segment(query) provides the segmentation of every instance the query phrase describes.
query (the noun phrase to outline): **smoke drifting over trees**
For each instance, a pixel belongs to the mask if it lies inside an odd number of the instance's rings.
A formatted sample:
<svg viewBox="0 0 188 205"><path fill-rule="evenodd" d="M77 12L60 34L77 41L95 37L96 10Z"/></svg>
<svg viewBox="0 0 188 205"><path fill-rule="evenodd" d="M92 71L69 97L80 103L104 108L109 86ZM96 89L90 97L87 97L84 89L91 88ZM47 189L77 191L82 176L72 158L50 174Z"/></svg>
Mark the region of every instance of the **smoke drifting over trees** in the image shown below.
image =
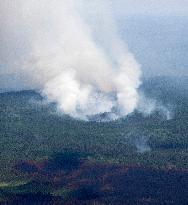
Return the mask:
<svg viewBox="0 0 188 205"><path fill-rule="evenodd" d="M61 1L57 0L52 1L50 0L34 0L28 1L20 0L14 1L9 0L0 2L0 22L1 26L0 37L1 41L0 54L0 74L16 74L21 76L25 81L28 87L39 90L46 96L49 101L56 102L60 110L69 115L87 120L87 116L107 112L112 113L115 118L124 116L134 111L138 104L139 98L137 90L140 84L141 71L139 65L122 41L119 37L116 26L110 6L106 4L106 1L100 2L96 1L92 2L68 0ZM86 13L83 8L88 8Z"/></svg>

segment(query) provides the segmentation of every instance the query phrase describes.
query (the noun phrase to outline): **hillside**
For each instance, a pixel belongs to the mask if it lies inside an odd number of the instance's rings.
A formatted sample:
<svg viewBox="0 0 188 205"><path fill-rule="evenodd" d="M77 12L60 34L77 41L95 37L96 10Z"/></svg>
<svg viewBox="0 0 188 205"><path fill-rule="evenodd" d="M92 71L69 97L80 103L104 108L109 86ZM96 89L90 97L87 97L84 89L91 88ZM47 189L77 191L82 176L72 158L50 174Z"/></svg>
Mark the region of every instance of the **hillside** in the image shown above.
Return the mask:
<svg viewBox="0 0 188 205"><path fill-rule="evenodd" d="M76 199L78 204L86 200L99 200L101 204L109 204L109 200L117 204L125 204L116 192L122 193L128 197L133 196L131 201L125 203L130 204L159 204L163 193L169 193L169 199L165 204L185 204L180 199L181 193L183 200L187 188L188 152L188 90L187 79L178 79L166 77L160 77L146 80L145 80L139 92L144 92L147 97L157 101L157 103L170 110L172 117L167 120L163 109L158 109L148 115L146 115L138 111L122 119L116 121L106 122L86 121L76 120L61 114L57 110L55 104L49 104L42 98L40 94L34 91L6 92L0 94L0 169L1 173L0 178L0 199L5 202L8 200L10 205L16 203L9 201L10 195L14 196L13 201L23 197L27 201L29 196L26 194L39 194L37 199L46 199L60 201L68 197L67 205L72 200ZM175 188L166 186L169 183L174 183L181 187L176 197L173 197ZM120 188L114 180L110 181L110 173L115 178L120 181L124 178L125 182ZM88 185L88 198L83 198L82 194ZM147 187L150 183L155 184L150 191L147 196ZM143 183L138 192L134 192L139 183ZM160 193L154 193L156 188L160 186ZM97 119L103 121L104 115L100 115ZM99 180L100 176L104 177L103 183ZM91 186L93 178L96 186ZM125 193L123 191L126 186L129 187ZM183 178L181 182L177 182L179 178ZM133 180L132 188L129 180ZM33 187L38 191L33 193ZM112 190L114 187L114 195Z"/></svg>

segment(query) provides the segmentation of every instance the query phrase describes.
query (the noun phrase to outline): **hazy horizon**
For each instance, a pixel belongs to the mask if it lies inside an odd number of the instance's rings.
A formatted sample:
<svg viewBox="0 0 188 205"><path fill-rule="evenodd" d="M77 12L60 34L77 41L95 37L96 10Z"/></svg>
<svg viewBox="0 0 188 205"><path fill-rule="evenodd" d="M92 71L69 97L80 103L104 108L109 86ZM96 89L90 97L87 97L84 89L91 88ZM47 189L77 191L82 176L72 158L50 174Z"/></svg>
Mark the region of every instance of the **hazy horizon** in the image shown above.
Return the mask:
<svg viewBox="0 0 188 205"><path fill-rule="evenodd" d="M134 55L138 62L140 63L144 78L159 76L175 76L179 77L184 76L188 76L188 34L188 17L176 16L163 16L133 15L125 16L118 20L118 28L122 38L125 40L129 48ZM0 88L3 89L7 87L10 88L18 87L18 89L25 87L24 79L19 75L15 73L10 73L3 72L4 68L2 64L0 64Z"/></svg>
<svg viewBox="0 0 188 205"><path fill-rule="evenodd" d="M160 2L144 0L140 4L140 1L136 1L132 4L128 1L119 1L118 3L112 0L102 2L98 0L92 1L79 0L51 1L39 1L35 0L28 2L20 0L16 3L8 0L0 3L1 12L0 17L1 30L0 35L1 44L0 51L0 89L8 89L21 90L27 88L41 90L41 94L46 97L51 102L56 102L60 110L74 117L86 118L90 115L107 112L112 112L114 117L118 118L133 112L138 107L140 99L139 88L142 83L143 78L158 76L173 76L180 77L188 75L188 35L188 17L184 17L185 4L180 6L176 1Z"/></svg>

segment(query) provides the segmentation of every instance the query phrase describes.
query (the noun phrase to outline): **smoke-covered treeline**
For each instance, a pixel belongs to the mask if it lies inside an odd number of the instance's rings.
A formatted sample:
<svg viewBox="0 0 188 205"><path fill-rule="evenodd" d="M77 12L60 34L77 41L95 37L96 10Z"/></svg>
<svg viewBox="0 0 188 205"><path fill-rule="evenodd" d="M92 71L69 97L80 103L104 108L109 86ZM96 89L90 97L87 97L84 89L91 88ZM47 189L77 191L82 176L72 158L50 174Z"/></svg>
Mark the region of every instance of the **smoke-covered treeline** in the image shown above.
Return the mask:
<svg viewBox="0 0 188 205"><path fill-rule="evenodd" d="M0 22L1 26L0 37L0 65L0 74L15 74L20 76L27 86L33 89L41 90L48 100L57 102L59 109L72 116L84 119L88 116L106 112L112 113L113 118L126 115L132 112L137 107L139 98L137 90L140 84L140 78L141 74L140 67L132 55L119 37L111 8L107 1L96 1L92 2L69 0L60 1L42 0L41 1L35 0L28 1L20 0L14 1L8 0L0 2Z"/></svg>

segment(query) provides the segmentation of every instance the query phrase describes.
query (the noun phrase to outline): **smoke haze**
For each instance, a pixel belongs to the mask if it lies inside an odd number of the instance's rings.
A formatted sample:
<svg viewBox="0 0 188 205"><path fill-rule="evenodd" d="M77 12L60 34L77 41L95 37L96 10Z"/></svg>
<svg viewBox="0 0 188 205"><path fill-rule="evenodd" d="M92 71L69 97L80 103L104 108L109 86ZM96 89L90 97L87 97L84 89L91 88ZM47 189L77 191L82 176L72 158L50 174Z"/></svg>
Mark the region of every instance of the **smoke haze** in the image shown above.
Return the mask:
<svg viewBox="0 0 188 205"><path fill-rule="evenodd" d="M0 2L0 22L1 26L0 35L0 75L14 74L20 76L29 88L40 90L49 101L57 103L59 109L64 113L77 118L87 119L88 116L107 112L115 114L116 118L126 115L134 111L138 104L139 98L137 90L140 84L141 70L133 55L128 50L126 46L119 37L116 26L110 6L104 1L96 1L92 2L68 0L39 0L29 0L31 1L19 0L15 1L7 0Z"/></svg>

